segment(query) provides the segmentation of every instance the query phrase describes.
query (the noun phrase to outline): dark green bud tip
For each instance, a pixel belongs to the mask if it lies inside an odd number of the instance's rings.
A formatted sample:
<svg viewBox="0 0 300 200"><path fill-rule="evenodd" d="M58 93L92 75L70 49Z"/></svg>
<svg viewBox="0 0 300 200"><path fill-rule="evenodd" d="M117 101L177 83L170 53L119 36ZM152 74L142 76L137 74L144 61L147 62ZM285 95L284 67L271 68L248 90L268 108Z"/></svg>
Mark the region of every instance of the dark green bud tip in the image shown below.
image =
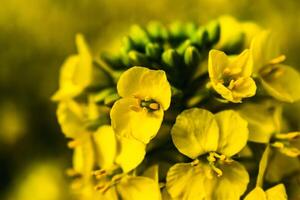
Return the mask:
<svg viewBox="0 0 300 200"><path fill-rule="evenodd" d="M147 58L145 54L144 54L133 50L128 53L128 55L129 61L132 66L147 66L149 63Z"/></svg>
<svg viewBox="0 0 300 200"><path fill-rule="evenodd" d="M136 46L143 46L147 44L149 41L150 43L150 39L147 32L141 27L137 25L133 25L131 28L130 33L130 37Z"/></svg>
<svg viewBox="0 0 300 200"><path fill-rule="evenodd" d="M159 60L160 58L160 56L162 52L162 48L156 43L148 43L145 50L146 54L146 56L150 58L155 60Z"/></svg>
<svg viewBox="0 0 300 200"><path fill-rule="evenodd" d="M185 28L183 24L179 22L175 22L171 24L169 28L169 30L171 38L176 40L185 37Z"/></svg>
<svg viewBox="0 0 300 200"><path fill-rule="evenodd" d="M128 52L134 48L134 45L132 39L129 37L124 37L122 41L122 47L124 50L124 51Z"/></svg>
<svg viewBox="0 0 300 200"><path fill-rule="evenodd" d="M200 27L193 35L191 41L195 44L200 48L201 48L208 42L209 38L207 30L204 27Z"/></svg>
<svg viewBox="0 0 300 200"><path fill-rule="evenodd" d="M187 66L193 66L197 65L200 60L200 54L198 50L193 46L188 47L185 51L184 56L184 61Z"/></svg>
<svg viewBox="0 0 300 200"><path fill-rule="evenodd" d="M154 22L150 22L147 26L147 30L150 37L155 40L162 41L167 39L168 37L168 32L167 30L161 23L153 21Z"/></svg>
<svg viewBox="0 0 300 200"><path fill-rule="evenodd" d="M189 40L185 40L182 44L181 43L177 49L177 52L181 55L183 55L187 47L191 46L192 44L191 40L187 39Z"/></svg>
<svg viewBox="0 0 300 200"><path fill-rule="evenodd" d="M220 37L220 25L219 21L213 21L209 23L206 27L207 33L208 31L208 38L210 43L213 44L217 43Z"/></svg>
<svg viewBox="0 0 300 200"><path fill-rule="evenodd" d="M173 49L168 49L170 50L166 50L162 55L162 59L165 65L169 67L170 68L177 66L180 62L180 57L178 53Z"/></svg>

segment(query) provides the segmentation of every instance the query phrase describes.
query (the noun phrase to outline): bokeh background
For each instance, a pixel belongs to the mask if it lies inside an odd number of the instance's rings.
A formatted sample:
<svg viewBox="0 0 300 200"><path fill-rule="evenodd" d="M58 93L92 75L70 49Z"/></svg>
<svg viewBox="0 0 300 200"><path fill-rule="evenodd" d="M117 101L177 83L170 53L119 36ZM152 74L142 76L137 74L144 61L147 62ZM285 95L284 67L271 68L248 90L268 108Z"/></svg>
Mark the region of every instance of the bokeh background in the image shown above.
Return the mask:
<svg viewBox="0 0 300 200"><path fill-rule="evenodd" d="M76 33L80 32L84 34L95 54L101 51L113 49L117 46L122 36L126 34L131 24L144 24L151 20L157 20L167 24L173 21L193 21L201 23L225 14L232 15L241 20L253 20L264 27L269 28L277 32L280 36L283 51L288 57L287 63L300 69L300 11L300 0L294 0L174 0L43 0L1 0L0 13L0 169L0 200L57 200L70 199L68 192L68 181L64 174L65 170L71 163L71 155L66 146L66 140L62 134L56 120L55 113L56 105L50 101L50 97L58 87L58 74L60 66L67 55L75 52L74 37ZM300 103L287 108L286 112L292 119L295 124L300 128Z"/></svg>

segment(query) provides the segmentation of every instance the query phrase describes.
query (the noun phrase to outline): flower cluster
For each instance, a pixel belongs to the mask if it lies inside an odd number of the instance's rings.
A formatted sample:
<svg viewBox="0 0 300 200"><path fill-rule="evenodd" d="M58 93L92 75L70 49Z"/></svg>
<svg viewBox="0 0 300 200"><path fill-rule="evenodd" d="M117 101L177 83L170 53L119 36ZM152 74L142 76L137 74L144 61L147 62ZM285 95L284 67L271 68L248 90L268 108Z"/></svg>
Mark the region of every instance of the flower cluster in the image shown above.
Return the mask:
<svg viewBox="0 0 300 200"><path fill-rule="evenodd" d="M239 22L228 16L224 16L219 19L203 25L176 22L166 26L156 22L151 22L145 27L134 25L118 50L98 56L93 55L81 34L76 36L78 54L70 56L63 65L60 72L59 89L51 98L58 103L57 117L63 133L70 139L68 146L73 149L73 165L67 172L73 179L71 186L77 199L138 200L190 200L279 199L287 199L286 187L294 188L290 182L285 182L292 173L300 172L300 164L298 158L300 154L299 136L300 132L294 130L282 114L284 104L300 100L300 74L293 68L283 63L286 57L280 53L275 35L251 22ZM288 166L282 169L278 168L280 162Z"/></svg>

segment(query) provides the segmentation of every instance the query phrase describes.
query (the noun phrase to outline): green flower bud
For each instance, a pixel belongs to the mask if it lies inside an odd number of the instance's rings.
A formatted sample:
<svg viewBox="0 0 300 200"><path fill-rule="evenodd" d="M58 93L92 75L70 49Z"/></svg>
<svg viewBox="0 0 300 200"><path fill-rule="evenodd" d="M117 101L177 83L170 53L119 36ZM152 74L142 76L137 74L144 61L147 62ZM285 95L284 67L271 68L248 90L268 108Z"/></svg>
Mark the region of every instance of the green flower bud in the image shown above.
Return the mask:
<svg viewBox="0 0 300 200"><path fill-rule="evenodd" d="M192 44L191 40L187 39L189 40L186 40L181 44L180 45L177 49L177 51L180 55L184 54L185 50L190 46L192 45Z"/></svg>
<svg viewBox="0 0 300 200"><path fill-rule="evenodd" d="M185 29L186 35L190 37L196 33L197 31L197 25L195 23L189 22L191 23L187 23Z"/></svg>
<svg viewBox="0 0 300 200"><path fill-rule="evenodd" d="M147 56L152 59L156 60L160 59L160 56L162 52L162 48L156 43L148 43L145 50L146 54L146 56Z"/></svg>
<svg viewBox="0 0 300 200"><path fill-rule="evenodd" d="M172 68L176 66L180 63L180 57L178 53L173 49L168 49L170 50L166 50L162 55L162 59L165 65L166 63L167 67Z"/></svg>
<svg viewBox="0 0 300 200"><path fill-rule="evenodd" d="M184 63L188 66L196 66L198 63L200 59L200 54L196 47L191 46L187 48L186 49L184 53Z"/></svg>
<svg viewBox="0 0 300 200"><path fill-rule="evenodd" d="M124 51L128 52L134 48L133 40L129 37L127 36L123 38L122 43L122 47L124 50Z"/></svg>
<svg viewBox="0 0 300 200"><path fill-rule="evenodd" d="M176 40L180 39L185 37L185 28L182 23L178 22L174 22L176 23L172 23L169 28L170 35L171 39Z"/></svg>
<svg viewBox="0 0 300 200"><path fill-rule="evenodd" d="M145 54L144 54L133 50L128 53L128 55L129 61L132 66L147 66L149 63L147 58Z"/></svg>
<svg viewBox="0 0 300 200"><path fill-rule="evenodd" d="M165 40L168 38L168 32L167 30L161 23L157 22L150 22L147 27L147 32L148 30L149 35L152 39L160 41Z"/></svg>
<svg viewBox="0 0 300 200"><path fill-rule="evenodd" d="M217 43L220 37L220 25L218 21L213 21L209 23L206 27L208 33L208 37L210 44L214 44Z"/></svg>
<svg viewBox="0 0 300 200"><path fill-rule="evenodd" d="M149 37L147 33L144 29L137 25L133 25L131 28L130 33L130 37L135 45L138 47L145 46L149 41L150 43L150 41Z"/></svg>
<svg viewBox="0 0 300 200"><path fill-rule="evenodd" d="M191 42L192 40L193 44L195 44L200 48L201 48L208 42L209 38L208 33L206 29L202 27L200 27L192 36Z"/></svg>

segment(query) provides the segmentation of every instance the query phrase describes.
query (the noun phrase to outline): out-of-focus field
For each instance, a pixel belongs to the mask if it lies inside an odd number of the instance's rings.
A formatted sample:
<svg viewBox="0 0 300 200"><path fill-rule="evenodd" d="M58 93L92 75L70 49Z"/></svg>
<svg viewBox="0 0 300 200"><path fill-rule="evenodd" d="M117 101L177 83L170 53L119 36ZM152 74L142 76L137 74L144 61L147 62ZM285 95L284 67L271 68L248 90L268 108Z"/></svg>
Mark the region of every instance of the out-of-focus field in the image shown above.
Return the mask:
<svg viewBox="0 0 300 200"><path fill-rule="evenodd" d="M241 20L253 20L264 27L272 29L281 36L282 50L287 56L287 63L300 69L300 11L300 1L294 0L263 0L259 1L251 0L156 0L148 1L126 0L2 0L0 8L0 130L0 199L17 200L48 200L69 199L67 181L64 175L64 171L71 163L70 153L66 146L66 140L60 132L55 116L55 105L50 101L50 97L58 86L58 76L59 68L66 56L75 52L74 37L76 33L80 32L84 34L92 48L94 53L115 48L132 23L144 24L151 20L157 20L166 23L174 21L193 21L201 23L225 14L233 15ZM292 117L295 124L300 124L300 104L287 108L286 114Z"/></svg>

